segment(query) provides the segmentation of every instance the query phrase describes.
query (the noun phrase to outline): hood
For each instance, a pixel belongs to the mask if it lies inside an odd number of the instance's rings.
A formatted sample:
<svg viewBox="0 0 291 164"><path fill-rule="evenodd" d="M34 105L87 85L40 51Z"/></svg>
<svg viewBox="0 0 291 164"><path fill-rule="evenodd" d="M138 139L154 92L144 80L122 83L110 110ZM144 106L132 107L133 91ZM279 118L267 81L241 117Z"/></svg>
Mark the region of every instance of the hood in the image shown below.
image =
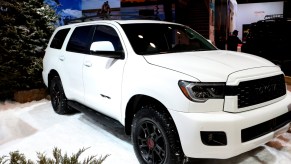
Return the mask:
<svg viewBox="0 0 291 164"><path fill-rule="evenodd" d="M255 68L264 67L278 67L274 65L274 64L267 60L257 56L237 52L220 50L215 50L211 51L203 51L191 52L171 53L158 55L154 55L144 56L148 63L158 66L177 71L191 76L198 79L203 82L226 82L228 75L234 72Z"/></svg>

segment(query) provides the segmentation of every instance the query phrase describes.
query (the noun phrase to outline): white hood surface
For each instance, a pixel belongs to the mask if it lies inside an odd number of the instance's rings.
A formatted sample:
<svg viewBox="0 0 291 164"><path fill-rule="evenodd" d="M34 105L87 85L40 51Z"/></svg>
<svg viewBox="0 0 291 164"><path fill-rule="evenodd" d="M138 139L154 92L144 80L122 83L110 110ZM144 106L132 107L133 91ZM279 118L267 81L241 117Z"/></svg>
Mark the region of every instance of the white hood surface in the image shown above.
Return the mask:
<svg viewBox="0 0 291 164"><path fill-rule="evenodd" d="M225 82L229 74L239 71L249 69L263 67L277 67L271 62L267 60L261 58L257 56L241 53L231 51L217 50L211 51L200 51L173 53L164 54L156 55L152 55L144 56L147 61L151 64L180 72L191 76L198 79L203 82Z"/></svg>

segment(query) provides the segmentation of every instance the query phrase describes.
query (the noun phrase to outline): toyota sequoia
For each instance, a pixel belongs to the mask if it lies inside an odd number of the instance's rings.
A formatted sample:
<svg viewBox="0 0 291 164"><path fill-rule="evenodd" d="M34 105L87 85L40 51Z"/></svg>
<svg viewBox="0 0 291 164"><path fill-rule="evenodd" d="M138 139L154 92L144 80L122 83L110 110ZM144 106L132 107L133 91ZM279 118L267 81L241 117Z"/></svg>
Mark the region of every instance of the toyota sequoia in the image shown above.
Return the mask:
<svg viewBox="0 0 291 164"><path fill-rule="evenodd" d="M260 57L244 53L220 50L199 34L190 28L181 24L150 20L102 20L66 25L57 28L50 39L43 61L43 79L49 90L52 107L57 114L66 114L76 110L87 109L101 113L114 119L121 123L124 127L126 134L131 135L133 146L137 159L142 163L182 163L189 158L216 158L223 159L235 156L255 148L271 140L289 129L291 116L291 93L287 91L283 73L280 68L269 61Z"/></svg>

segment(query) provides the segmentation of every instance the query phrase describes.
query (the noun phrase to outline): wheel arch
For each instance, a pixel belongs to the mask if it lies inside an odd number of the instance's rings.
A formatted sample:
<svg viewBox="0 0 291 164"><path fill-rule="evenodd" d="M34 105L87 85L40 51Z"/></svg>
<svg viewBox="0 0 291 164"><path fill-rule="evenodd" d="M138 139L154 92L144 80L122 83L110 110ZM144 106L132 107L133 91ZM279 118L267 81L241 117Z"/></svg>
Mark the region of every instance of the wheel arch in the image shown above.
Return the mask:
<svg viewBox="0 0 291 164"><path fill-rule="evenodd" d="M156 99L152 97L145 95L134 95L129 101L126 107L125 124L125 130L126 134L130 135L132 132L132 127L134 118L136 113L141 110L145 110L147 108L141 108L144 106L152 106L155 108L149 108L148 111L152 110L157 111L162 115L167 118L167 125L165 126L172 127L172 129L169 133L173 134L174 138L169 139L175 143L175 145L170 149L174 149L175 155L175 159L179 159L179 161L184 160L185 156L184 157L184 152L181 143L180 136L178 132L178 130L173 118L170 113L166 107L163 103ZM132 142L134 142L133 139Z"/></svg>
<svg viewBox="0 0 291 164"><path fill-rule="evenodd" d="M132 97L131 98L127 104L126 108L125 117L125 133L128 135L132 134L131 133L131 127L134 116L141 108L143 105L148 104L152 104L156 105L158 110L163 113L167 114L167 115L170 119L175 127L176 131L178 132L174 121L170 113L163 103L162 103L158 100L152 97L146 95L138 94L140 95L135 95ZM179 135L178 133L179 141L180 139Z"/></svg>

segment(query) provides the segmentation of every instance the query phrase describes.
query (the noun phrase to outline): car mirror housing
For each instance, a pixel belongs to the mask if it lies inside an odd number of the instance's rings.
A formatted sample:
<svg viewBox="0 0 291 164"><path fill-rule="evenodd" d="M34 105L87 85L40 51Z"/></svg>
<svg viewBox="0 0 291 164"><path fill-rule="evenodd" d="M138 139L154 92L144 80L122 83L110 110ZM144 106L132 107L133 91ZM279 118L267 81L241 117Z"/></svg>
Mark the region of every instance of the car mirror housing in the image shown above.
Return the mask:
<svg viewBox="0 0 291 164"><path fill-rule="evenodd" d="M90 47L90 51L115 51L114 47L112 43L108 41L100 41L96 42L93 42Z"/></svg>
<svg viewBox="0 0 291 164"><path fill-rule="evenodd" d="M99 56L112 58L117 59L124 59L124 52L122 51L115 51L113 44L109 41L99 41L97 42L93 42L90 47L90 52L92 55L96 55Z"/></svg>

